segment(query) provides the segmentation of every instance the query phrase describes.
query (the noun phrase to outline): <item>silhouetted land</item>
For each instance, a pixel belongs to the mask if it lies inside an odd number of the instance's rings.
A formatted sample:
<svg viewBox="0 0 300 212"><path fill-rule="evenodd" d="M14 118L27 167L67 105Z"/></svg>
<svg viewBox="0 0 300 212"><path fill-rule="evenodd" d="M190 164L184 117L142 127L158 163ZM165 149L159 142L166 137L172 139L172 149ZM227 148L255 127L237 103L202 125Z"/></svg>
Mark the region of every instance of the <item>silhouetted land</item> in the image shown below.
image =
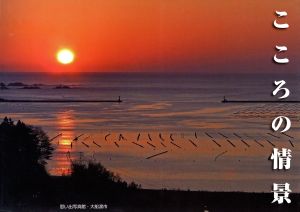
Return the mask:
<svg viewBox="0 0 300 212"><path fill-rule="evenodd" d="M53 150L48 137L41 129L29 126L19 121L15 124L12 120L5 118L0 127L0 209L7 211L60 211L60 205L77 204L84 204L88 206L92 204L104 204L108 206L108 211L127 211L131 212L140 211L220 211L281 211L300 211L300 194L291 194L292 203L280 205L276 204L270 204L274 197L272 193L213 192L168 190L151 190L143 189L138 185L133 182L129 183L125 182L118 176L108 170L99 163L88 161L74 161L71 166L72 171L70 176L61 176L59 177L49 176L45 170L45 166L47 162L51 157Z"/></svg>
<svg viewBox="0 0 300 212"><path fill-rule="evenodd" d="M259 103L277 103L275 104L280 103L278 104L283 103L289 103L293 104L296 103L300 103L300 100L289 100L291 101L283 100L229 100L224 97L224 100L223 98L222 103L236 103L245 104L256 103L254 104Z"/></svg>
<svg viewBox="0 0 300 212"><path fill-rule="evenodd" d="M64 100L50 100L52 99L46 100L35 100L17 99L6 99L0 98L0 103L106 103L121 103L122 101L120 98L116 100L80 100L76 99Z"/></svg>
<svg viewBox="0 0 300 212"><path fill-rule="evenodd" d="M42 211L59 211L59 204L67 204L108 204L108 211L124 211L128 212L143 211L151 212L156 211L162 212L167 211L185 211L189 212L200 211L217 211L224 212L235 211L242 212L240 211L283 212L292 212L300 211L299 198L300 194L290 194L293 203L280 205L276 204L270 204L273 199L273 194L255 193L225 192L212 192L190 191L160 190L132 189L120 189L107 193L102 189L95 191L90 187L85 191L80 191L76 189L76 185L72 185L72 181L67 177L55 177L49 187L43 189L44 194L34 201L22 204L23 208L30 209L42 209Z"/></svg>

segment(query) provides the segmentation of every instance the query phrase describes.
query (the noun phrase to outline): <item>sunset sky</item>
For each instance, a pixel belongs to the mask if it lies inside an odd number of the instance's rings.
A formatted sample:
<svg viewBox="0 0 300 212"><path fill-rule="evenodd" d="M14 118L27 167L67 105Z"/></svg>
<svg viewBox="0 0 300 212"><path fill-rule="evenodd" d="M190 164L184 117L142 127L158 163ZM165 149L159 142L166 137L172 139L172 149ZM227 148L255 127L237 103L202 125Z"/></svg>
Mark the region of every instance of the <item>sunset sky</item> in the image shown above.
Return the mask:
<svg viewBox="0 0 300 212"><path fill-rule="evenodd" d="M179 71L217 72L260 72L296 71L300 63L300 0L291 0L287 1L271 0L260 1L256 0L212 0L208 1L198 0L153 0L149 1L133 0L88 0L0 0L0 71L9 71L78 72L98 71L102 72L113 71L162 71L166 72ZM276 52L275 45L284 45L288 46L288 52L281 55L289 57L291 62L286 66L276 65L272 62L272 58ZM55 58L58 50L64 48L68 48L74 51L76 59L71 65L60 65ZM275 10L284 10L288 12L288 17L279 19L278 22L287 22L291 27L287 30L277 30L272 27L272 22L276 19Z"/></svg>

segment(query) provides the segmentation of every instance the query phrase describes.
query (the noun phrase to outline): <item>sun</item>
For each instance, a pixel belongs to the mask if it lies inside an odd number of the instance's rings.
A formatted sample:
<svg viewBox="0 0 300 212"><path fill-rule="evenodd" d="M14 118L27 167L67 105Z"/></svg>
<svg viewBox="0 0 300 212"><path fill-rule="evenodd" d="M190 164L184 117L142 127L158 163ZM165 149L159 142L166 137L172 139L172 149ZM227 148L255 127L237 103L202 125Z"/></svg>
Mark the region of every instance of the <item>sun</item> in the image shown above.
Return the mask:
<svg viewBox="0 0 300 212"><path fill-rule="evenodd" d="M56 58L58 62L65 65L70 64L74 62L75 56L72 50L68 49L60 49L57 53Z"/></svg>

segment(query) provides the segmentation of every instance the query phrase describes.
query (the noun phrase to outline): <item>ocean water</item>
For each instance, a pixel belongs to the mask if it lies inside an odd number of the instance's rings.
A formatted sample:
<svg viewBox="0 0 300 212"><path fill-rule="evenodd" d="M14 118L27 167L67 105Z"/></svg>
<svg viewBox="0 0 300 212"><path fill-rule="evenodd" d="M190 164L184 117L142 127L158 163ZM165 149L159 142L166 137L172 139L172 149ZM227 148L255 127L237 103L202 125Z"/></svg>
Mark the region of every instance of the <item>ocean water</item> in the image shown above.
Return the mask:
<svg viewBox="0 0 300 212"><path fill-rule="evenodd" d="M23 89L19 87L11 87L7 90L0 90L0 98L9 99L34 100L91 100L116 99L120 96L123 103L0 103L0 113L3 118L7 116L44 129L51 138L61 133L63 134L52 141L55 151L47 167L49 172L54 175L69 174L71 160L94 160L100 162L109 169L120 175L123 179L141 184L145 188L173 188L197 190L270 192L273 183L289 182L293 191L300 191L299 183L300 178L298 134L299 130L299 104L289 104L285 103L275 104L258 103L240 104L225 104L221 102L225 96L227 100L277 100L271 93L275 88L273 80L285 80L291 92L289 100L300 100L299 75L243 74L150 73L92 73L70 74L20 73L0 72L0 82L7 84L13 82L21 82L28 85L39 84L41 89ZM284 147L292 149L292 169L287 171L272 171L272 161L268 160L273 150L273 145L279 148ZM270 131L271 120L280 115L286 115L292 119L292 129L285 135ZM72 89L53 89L59 85L67 85ZM164 153L150 159L146 158L159 153ZM79 136L78 141L73 139Z"/></svg>

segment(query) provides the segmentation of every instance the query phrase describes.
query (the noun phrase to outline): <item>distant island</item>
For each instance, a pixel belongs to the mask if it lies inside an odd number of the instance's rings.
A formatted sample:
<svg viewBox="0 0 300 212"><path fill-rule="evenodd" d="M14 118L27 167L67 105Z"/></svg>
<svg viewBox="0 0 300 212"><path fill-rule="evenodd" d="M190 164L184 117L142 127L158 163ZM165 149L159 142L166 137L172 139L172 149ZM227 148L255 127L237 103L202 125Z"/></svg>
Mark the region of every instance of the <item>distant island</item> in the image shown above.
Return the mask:
<svg viewBox="0 0 300 212"><path fill-rule="evenodd" d="M8 87L15 87L23 89L41 89L42 86L46 86L45 85L40 83L28 84L21 82L11 82L6 85L5 83L1 82L0 85L0 90L5 90L10 88ZM60 84L62 85L57 85L52 89L69 89L73 88L71 86Z"/></svg>
<svg viewBox="0 0 300 212"><path fill-rule="evenodd" d="M25 86L21 89L41 89L39 88L41 87L32 85L30 86Z"/></svg>
<svg viewBox="0 0 300 212"><path fill-rule="evenodd" d="M13 83L9 83L8 86L13 87L19 87L26 86L28 85L21 82L11 82Z"/></svg>
<svg viewBox="0 0 300 212"><path fill-rule="evenodd" d="M5 90L9 89L4 83L0 83L0 90Z"/></svg>
<svg viewBox="0 0 300 212"><path fill-rule="evenodd" d="M54 88L56 89L71 89L71 87L66 85L59 85Z"/></svg>

